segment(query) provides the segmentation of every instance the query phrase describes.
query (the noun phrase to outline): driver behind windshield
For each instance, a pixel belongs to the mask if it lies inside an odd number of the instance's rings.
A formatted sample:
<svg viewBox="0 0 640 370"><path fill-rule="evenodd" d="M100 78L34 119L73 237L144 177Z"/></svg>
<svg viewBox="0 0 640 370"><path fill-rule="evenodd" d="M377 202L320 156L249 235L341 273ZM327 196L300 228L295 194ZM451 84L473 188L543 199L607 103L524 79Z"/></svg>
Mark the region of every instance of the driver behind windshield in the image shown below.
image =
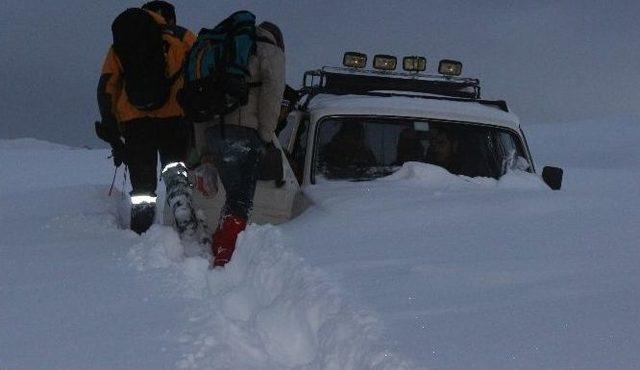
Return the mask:
<svg viewBox="0 0 640 370"><path fill-rule="evenodd" d="M322 156L326 165L327 176L334 178L339 178L356 177L365 173L377 164L376 157L365 141L364 128L362 125L354 123L343 123L338 131L326 145L322 148Z"/></svg>

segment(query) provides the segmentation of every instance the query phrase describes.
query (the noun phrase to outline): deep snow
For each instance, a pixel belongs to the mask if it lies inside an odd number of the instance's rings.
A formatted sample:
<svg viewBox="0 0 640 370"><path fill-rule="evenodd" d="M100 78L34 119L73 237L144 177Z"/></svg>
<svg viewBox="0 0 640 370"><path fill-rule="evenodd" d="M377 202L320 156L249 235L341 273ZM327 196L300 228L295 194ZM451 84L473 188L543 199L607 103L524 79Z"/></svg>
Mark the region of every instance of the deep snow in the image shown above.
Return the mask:
<svg viewBox="0 0 640 370"><path fill-rule="evenodd" d="M254 369L293 368L308 369L421 368L444 369L639 369L640 363L640 154L636 147L640 139L640 126L634 119L526 126L537 165L552 164L565 167L564 190L551 192L534 176L513 173L500 181L455 177L434 166L410 164L393 176L373 182L323 183L307 191L317 206L283 226L252 226L242 234L234 260L222 271L208 271L205 259L184 257L184 249L173 230L158 224L142 237L122 228L125 198L120 189L111 198L106 195L113 173L106 151L75 149L27 139L0 142L0 369L172 369L231 368Z"/></svg>

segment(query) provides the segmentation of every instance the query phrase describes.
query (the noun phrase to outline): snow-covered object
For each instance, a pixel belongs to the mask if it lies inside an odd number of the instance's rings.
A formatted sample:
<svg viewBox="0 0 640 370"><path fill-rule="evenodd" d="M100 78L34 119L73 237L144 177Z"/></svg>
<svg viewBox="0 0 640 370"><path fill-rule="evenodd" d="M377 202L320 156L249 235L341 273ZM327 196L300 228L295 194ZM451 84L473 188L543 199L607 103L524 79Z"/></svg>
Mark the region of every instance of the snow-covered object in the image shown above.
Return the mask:
<svg viewBox="0 0 640 370"><path fill-rule="evenodd" d="M205 258L184 256L186 247L172 228L157 224L141 237L128 230L120 208L128 199L117 178L118 190L111 198L106 195L114 171L106 150L41 150L20 144L21 149L0 149L0 368L5 369L366 369L373 368L402 369L635 369L640 367L640 251L637 244L640 239L640 159L637 155L640 127L637 121L612 121L528 126L529 141L539 160L565 166L566 180L563 190L555 192L540 186L537 176L515 172L500 179L471 179L449 174L434 166L408 163L391 178L365 182L329 182L316 185L309 194L315 205L293 221L279 226L250 226L241 236L234 260L222 271L209 271Z"/></svg>
<svg viewBox="0 0 640 370"><path fill-rule="evenodd" d="M416 97L389 97L350 95L337 96L333 95L319 95L312 100L308 109L312 112L312 120L316 122L318 118L330 115L369 115L426 118L455 121L472 122L501 126L515 130L519 130L519 119L515 114L502 111L496 107L485 105L475 102L467 102L427 99L420 98L418 94Z"/></svg>
<svg viewBox="0 0 640 370"><path fill-rule="evenodd" d="M284 171L284 186L280 187L273 182L258 182L251 217L252 222L278 224L301 214L310 204L306 189L333 172L346 179L349 168L348 160L334 161L340 163L332 167L327 158L349 158L353 161L366 163L370 166L351 165L364 174L358 180L366 176L375 177L391 173L407 159L427 161L427 149L431 144L430 135L439 130L448 129L449 140L456 135L456 147L464 147L465 153L456 153L460 160L448 158L450 171L471 176L492 176L497 178L512 169L535 172L531 155L517 116L507 110L506 105L469 98L465 99L409 91L402 95L379 95L363 93L356 95L346 95L323 92L311 88L307 91L306 102L290 113L287 124L277 141L287 155L281 155ZM221 191L213 197L195 197L194 206L206 214L210 229L216 229L220 211L225 199L225 192ZM345 124L364 132L365 123L370 117L385 121L378 128L370 131L378 133L376 139L366 138L359 146L353 133L341 133ZM367 141L382 142L383 149L374 154ZM510 151L510 158L503 161L500 151ZM361 122L348 122L348 117L364 117ZM165 211L166 224L174 223L169 213ZM492 160L502 161L494 166L503 169L493 171ZM441 163L437 155L432 154L431 162ZM464 140L452 132L465 132ZM358 154L350 153L347 147L357 148ZM321 133L324 122L328 122L325 129ZM402 77L389 77L390 81ZM486 131L479 135L477 129ZM388 159L395 154L395 160ZM443 84L447 80L437 80Z"/></svg>

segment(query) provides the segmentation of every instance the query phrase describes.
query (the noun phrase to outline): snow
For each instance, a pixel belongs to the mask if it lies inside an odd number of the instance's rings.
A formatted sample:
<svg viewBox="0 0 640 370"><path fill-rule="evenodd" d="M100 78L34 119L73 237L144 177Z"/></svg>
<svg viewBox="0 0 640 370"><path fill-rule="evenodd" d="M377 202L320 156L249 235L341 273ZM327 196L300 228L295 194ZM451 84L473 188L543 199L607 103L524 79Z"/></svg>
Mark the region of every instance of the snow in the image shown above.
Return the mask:
<svg viewBox="0 0 640 370"><path fill-rule="evenodd" d="M114 196L106 196L114 172L105 150L78 150L31 140L0 140L0 368L57 369L81 368L96 369L371 369L566 369L632 369L640 367L640 224L640 159L636 145L640 137L640 124L632 119L525 126L537 166L558 165L566 170L562 191L550 191L536 175L514 172L499 180L458 177L434 166L410 162L392 176L371 182L324 182L307 190L316 205L295 220L279 226L252 225L241 235L234 259L225 269L210 271L204 258L184 256L186 249L172 229L157 224L141 237L126 229L126 195L119 172Z"/></svg>
<svg viewBox="0 0 640 370"><path fill-rule="evenodd" d="M312 99L309 105L313 122L318 118L330 115L378 115L408 117L416 117L468 122L476 122L507 127L519 131L519 119L515 114L503 111L496 107L473 102L464 103L453 101L426 99L419 97L384 97L353 95L337 95L320 94Z"/></svg>
<svg viewBox="0 0 640 370"><path fill-rule="evenodd" d="M5 140L7 139L0 140L0 149L7 150L16 150L39 151L43 150L48 151L52 151L68 149L73 149L61 144L52 143L32 138L19 138L21 139Z"/></svg>

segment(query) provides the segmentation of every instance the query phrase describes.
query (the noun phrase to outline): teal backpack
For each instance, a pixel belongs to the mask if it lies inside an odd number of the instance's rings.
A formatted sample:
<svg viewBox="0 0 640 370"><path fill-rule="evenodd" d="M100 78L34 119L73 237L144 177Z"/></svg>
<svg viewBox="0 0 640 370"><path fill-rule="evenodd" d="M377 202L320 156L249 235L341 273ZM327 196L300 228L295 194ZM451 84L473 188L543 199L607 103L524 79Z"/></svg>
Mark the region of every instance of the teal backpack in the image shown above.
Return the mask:
<svg viewBox="0 0 640 370"><path fill-rule="evenodd" d="M249 88L258 87L260 83L250 83L249 60L256 50L256 42L267 42L273 44L271 40L257 37L256 32L255 16L250 11L238 11L227 18L213 29L202 29L199 33L196 41L188 55L184 69L185 77L185 85L180 95L180 102L188 119L194 122L200 122L208 120L216 116L222 116L233 111L239 107L248 103Z"/></svg>

